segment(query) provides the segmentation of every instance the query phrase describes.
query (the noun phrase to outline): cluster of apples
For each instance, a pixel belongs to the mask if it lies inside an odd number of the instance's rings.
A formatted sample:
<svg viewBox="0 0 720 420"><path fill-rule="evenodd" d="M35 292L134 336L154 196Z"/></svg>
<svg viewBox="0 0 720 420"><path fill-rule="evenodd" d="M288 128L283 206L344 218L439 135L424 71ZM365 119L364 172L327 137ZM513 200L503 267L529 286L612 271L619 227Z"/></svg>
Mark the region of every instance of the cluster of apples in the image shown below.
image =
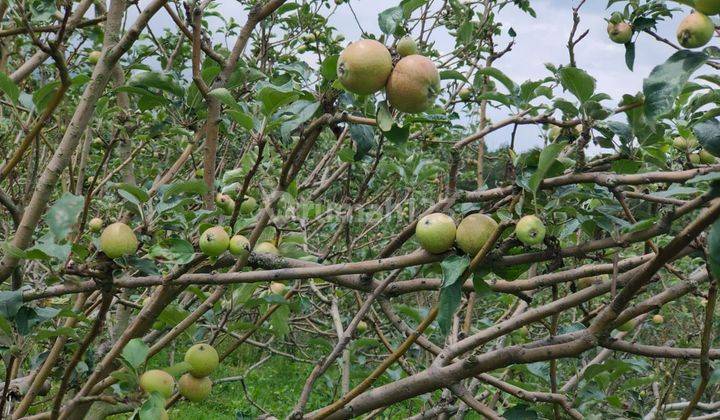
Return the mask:
<svg viewBox="0 0 720 420"><path fill-rule="evenodd" d="M687 154L691 163L696 164L705 164L707 165L716 163L716 157L706 150L702 148L699 148L699 142L694 136L686 137L678 136L673 139L673 146L679 151Z"/></svg>
<svg viewBox="0 0 720 420"><path fill-rule="evenodd" d="M715 32L715 26L709 16L720 14L720 0L695 0L693 6L695 10L683 19L678 26L676 36L680 45L685 48L698 48L707 44L712 38ZM610 20L607 27L607 31L610 39L614 42L624 44L631 41L633 33L633 28L630 23L625 22L619 14L615 14Z"/></svg>
<svg viewBox="0 0 720 420"><path fill-rule="evenodd" d="M208 376L219 366L219 357L216 350L208 344L201 343L193 345L186 351L182 368L187 372L181 375L177 383L171 374L163 370L157 369L148 370L141 375L139 381L140 388L147 393L157 392L165 398L170 398L175 391L176 385L179 393L189 401L196 402L204 400L210 393L212 389L212 382ZM164 410L161 418L168 419L167 414Z"/></svg>
<svg viewBox="0 0 720 420"><path fill-rule="evenodd" d="M443 253L451 249L455 244L468 255L475 256L482 248L498 227L498 223L488 215L477 213L471 214L463 218L457 226L451 217L443 213L432 213L421 218L417 223L415 233L420 244L426 251L436 254ZM542 221L536 215L527 215L518 220L515 230L515 237L526 245L530 246L542 243L545 237L546 229Z"/></svg>
<svg viewBox="0 0 720 420"><path fill-rule="evenodd" d="M420 113L432 106L440 92L440 78L438 70L432 60L418 53L418 46L412 38L404 37L397 42L396 50L401 59L393 66L392 55L386 46L375 40L363 39L352 43L343 50L338 59L337 68L338 79L347 91L362 95L373 94L385 88L388 101L397 110L408 113Z"/></svg>

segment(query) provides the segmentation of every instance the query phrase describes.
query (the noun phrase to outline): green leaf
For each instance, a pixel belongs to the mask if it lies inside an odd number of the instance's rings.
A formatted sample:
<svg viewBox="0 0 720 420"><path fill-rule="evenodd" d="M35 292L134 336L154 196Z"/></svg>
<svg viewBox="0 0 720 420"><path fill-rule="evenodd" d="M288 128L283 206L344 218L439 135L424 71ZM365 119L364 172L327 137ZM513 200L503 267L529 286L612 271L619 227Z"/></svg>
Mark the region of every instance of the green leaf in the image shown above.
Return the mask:
<svg viewBox="0 0 720 420"><path fill-rule="evenodd" d="M163 200L166 200L180 194L185 193L189 193L199 195L203 195L208 191L208 187L203 180L193 180L189 181L185 181L183 182L170 184L164 191L163 196Z"/></svg>
<svg viewBox="0 0 720 420"><path fill-rule="evenodd" d="M478 273L473 273L473 286L476 294L479 296L485 295L493 293L493 292L489 285L483 280L482 276Z"/></svg>
<svg viewBox="0 0 720 420"><path fill-rule="evenodd" d="M289 81L285 84L280 86L265 82L258 83L259 88L255 97L262 103L262 111L264 114L269 116L282 106L291 102L298 97L298 93L294 91L292 81Z"/></svg>
<svg viewBox="0 0 720 420"><path fill-rule="evenodd" d="M708 235L707 244L708 242L708 264L710 272L715 279L720 279L720 220L717 220L712 226Z"/></svg>
<svg viewBox="0 0 720 420"><path fill-rule="evenodd" d="M693 128L693 132L700 143L703 147L716 157L720 156L720 122L716 119L710 119L697 123Z"/></svg>
<svg viewBox="0 0 720 420"><path fill-rule="evenodd" d="M289 120L284 122L281 126L281 135L285 138L289 138L290 134L302 124L308 120L316 113L320 106L320 103L315 101L299 100L292 104L285 110L281 113L285 114L288 113L295 116Z"/></svg>
<svg viewBox="0 0 720 420"><path fill-rule="evenodd" d="M551 144L544 148L540 154L537 168L530 178L528 185L533 195L537 191L542 181L556 160L556 159L565 146L566 142L557 142Z"/></svg>
<svg viewBox="0 0 720 420"><path fill-rule="evenodd" d="M325 58L322 63L320 70L321 75L328 81L333 81L337 79L337 63L339 56L337 55L332 55Z"/></svg>
<svg viewBox="0 0 720 420"><path fill-rule="evenodd" d="M143 342L142 339L136 338L129 341L127 345L123 348L122 352L122 356L124 360L128 362L131 366L137 369L144 363L149 353L149 349L148 345Z"/></svg>
<svg viewBox="0 0 720 420"><path fill-rule="evenodd" d="M384 133L387 139L393 143L397 144L402 143L408 140L410 132L408 127L403 127L393 124L392 128L388 131Z"/></svg>
<svg viewBox="0 0 720 420"><path fill-rule="evenodd" d="M686 50L681 50L672 55L666 62L654 68L643 83L643 91L645 98L644 113L647 118L654 120L670 111L676 99L691 75L694 72L706 62L708 58L705 53Z"/></svg>
<svg viewBox="0 0 720 420"><path fill-rule="evenodd" d="M18 101L20 93L20 91L18 87L13 80L8 77L4 72L0 72L0 88L15 105L18 105Z"/></svg>
<svg viewBox="0 0 720 420"><path fill-rule="evenodd" d="M16 315L23 303L22 292L23 291L17 290L13 291L6 291L0 292L0 316L1 316L7 319L11 319Z"/></svg>
<svg viewBox="0 0 720 420"><path fill-rule="evenodd" d="M632 71L634 66L635 54L635 43L633 42L629 42L625 44L625 62L628 69Z"/></svg>
<svg viewBox="0 0 720 420"><path fill-rule="evenodd" d="M439 73L441 80L460 80L469 83L467 79L464 75L459 72L455 70L443 70L439 72Z"/></svg>
<svg viewBox="0 0 720 420"><path fill-rule="evenodd" d="M84 197L73 195L67 191L48 211L45 217L45 220L54 236L59 240L65 239L71 230L83 208L84 201Z"/></svg>
<svg viewBox="0 0 720 420"><path fill-rule="evenodd" d="M356 145L356 149L354 157L354 161L359 161L376 145L373 130L368 125L355 124L351 124L349 130L350 135Z"/></svg>
<svg viewBox="0 0 720 420"><path fill-rule="evenodd" d="M581 69L573 67L563 67L558 72L560 82L564 88L570 92L582 103L588 100L593 95L596 86L596 82L594 78Z"/></svg>
<svg viewBox="0 0 720 420"><path fill-rule="evenodd" d="M461 301L462 291L462 285L458 282L450 286L441 288L440 293L438 313L437 321L441 332L446 335L449 333L452 325L452 317L459 306Z"/></svg>
<svg viewBox="0 0 720 420"><path fill-rule="evenodd" d="M452 317L460 303L462 291L462 283L458 281L470 262L468 257L455 255L444 260L441 265L443 275L442 280L439 303L438 324L443 334L447 334L450 329L452 321Z"/></svg>
<svg viewBox="0 0 720 420"><path fill-rule="evenodd" d="M477 74L485 75L489 76L497 80L505 86L509 93L514 94L517 92L518 88L516 84L506 75L498 69L490 67L486 67L478 70ZM477 76L476 74L476 80Z"/></svg>
<svg viewBox="0 0 720 420"><path fill-rule="evenodd" d="M134 74L128 81L128 86L139 86L147 88L155 88L172 94L179 97L184 96L184 89L178 85L173 77L164 73L153 71L147 71Z"/></svg>
<svg viewBox="0 0 720 420"><path fill-rule="evenodd" d="M225 88L216 88L207 93L208 95L216 99L229 108L239 110L240 106L234 98L229 90Z"/></svg>
<svg viewBox="0 0 720 420"><path fill-rule="evenodd" d="M394 121L386 101L382 101L378 103L376 118L378 126L382 131L386 132L391 130L393 126Z"/></svg>
<svg viewBox="0 0 720 420"><path fill-rule="evenodd" d="M162 418L162 413L165 407L165 400L163 396L159 393L154 391L150 395L147 401L139 408L138 413L139 420L156 420Z"/></svg>
<svg viewBox="0 0 720 420"><path fill-rule="evenodd" d="M280 305L272 314L269 321L272 327L273 333L279 338L284 337L290 330L288 321L290 314L290 309L288 305Z"/></svg>
<svg viewBox="0 0 720 420"><path fill-rule="evenodd" d="M403 7L397 6L385 10L378 15L378 20L379 26L383 33L390 35L394 33L401 24L404 18L403 13Z"/></svg>
<svg viewBox="0 0 720 420"><path fill-rule="evenodd" d="M138 202L143 203L148 201L150 197L148 193L145 189L132 184L124 183L120 183L113 185L119 190L126 191L137 199Z"/></svg>

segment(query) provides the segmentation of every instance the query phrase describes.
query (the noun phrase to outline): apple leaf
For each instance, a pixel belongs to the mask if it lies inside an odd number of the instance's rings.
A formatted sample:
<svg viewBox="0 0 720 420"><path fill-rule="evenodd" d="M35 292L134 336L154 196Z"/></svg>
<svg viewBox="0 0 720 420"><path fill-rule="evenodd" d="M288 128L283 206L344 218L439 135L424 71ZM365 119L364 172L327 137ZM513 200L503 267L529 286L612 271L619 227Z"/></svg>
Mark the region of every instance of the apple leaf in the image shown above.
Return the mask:
<svg viewBox="0 0 720 420"><path fill-rule="evenodd" d="M70 193L66 192L48 211L45 217L45 220L56 239L59 240L63 239L69 234L79 215L82 210L84 202L84 197L74 195Z"/></svg>
<svg viewBox="0 0 720 420"><path fill-rule="evenodd" d="M686 50L681 50L672 55L666 62L655 67L643 83L643 91L645 98L645 104L644 108L645 116L651 120L655 120L671 110L676 99L691 75L707 61L708 57L705 53Z"/></svg>
<svg viewBox="0 0 720 420"><path fill-rule="evenodd" d="M460 304L462 292L462 284L459 280L461 275L468 266L470 262L468 256L462 256L454 255L444 260L441 264L443 277L440 292L438 317L437 321L442 333L447 334L450 329L452 321L452 317Z"/></svg>
<svg viewBox="0 0 720 420"><path fill-rule="evenodd" d="M18 87L13 80L4 73L0 71L0 91L1 89L16 106L19 99L20 91Z"/></svg>
<svg viewBox="0 0 720 420"><path fill-rule="evenodd" d="M693 132L698 140L707 151L717 157L720 156L720 122L716 119L711 119L697 123L693 128Z"/></svg>
<svg viewBox="0 0 720 420"><path fill-rule="evenodd" d="M397 6L385 10L378 15L378 20L379 26L383 33L390 35L394 33L400 25L403 19L403 7Z"/></svg>
<svg viewBox="0 0 720 420"><path fill-rule="evenodd" d="M528 183L528 186L533 194L537 191L542 181L554 163L556 159L565 146L567 142L557 142L551 144L542 150L539 157L538 166L536 170L532 175Z"/></svg>
<svg viewBox="0 0 720 420"><path fill-rule="evenodd" d="M596 84L595 79L583 70L575 67L563 67L558 72L560 82L564 89L570 92L582 103L591 98L595 90Z"/></svg>

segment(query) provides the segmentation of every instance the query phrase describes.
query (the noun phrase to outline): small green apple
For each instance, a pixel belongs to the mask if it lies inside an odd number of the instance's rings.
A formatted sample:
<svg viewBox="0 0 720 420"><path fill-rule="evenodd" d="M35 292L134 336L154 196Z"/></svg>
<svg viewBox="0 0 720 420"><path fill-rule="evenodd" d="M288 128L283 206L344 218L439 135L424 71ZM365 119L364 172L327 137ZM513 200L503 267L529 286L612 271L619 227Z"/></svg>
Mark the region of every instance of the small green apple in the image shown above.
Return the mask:
<svg viewBox="0 0 720 420"><path fill-rule="evenodd" d="M212 381L207 377L198 378L190 374L185 374L178 380L178 385L179 393L188 400L192 402L199 402L204 400L211 393L212 387Z"/></svg>
<svg viewBox="0 0 720 420"><path fill-rule="evenodd" d="M137 249L138 245L138 241L132 229L127 225L121 222L116 222L106 227L103 231L100 237L100 248L109 258L113 259L134 253Z"/></svg>
<svg viewBox="0 0 720 420"><path fill-rule="evenodd" d="M217 352L212 345L204 343L200 343L194 345L188 349L184 357L184 361L189 365L189 373L196 377L204 377L209 375L219 364L219 357Z"/></svg>
<svg viewBox="0 0 720 420"><path fill-rule="evenodd" d="M168 398L172 396L174 390L175 382L174 378L168 373L164 371L156 369L152 369L142 374L139 380L140 387L147 393L158 392L166 398Z"/></svg>
<svg viewBox="0 0 720 420"><path fill-rule="evenodd" d="M457 246L472 258L479 252L491 236L498 226L497 222L489 216L479 213L469 215L464 218L457 227L456 238Z"/></svg>
<svg viewBox="0 0 720 420"><path fill-rule="evenodd" d="M633 32L631 25L625 22L621 22L617 23L609 23L607 27L607 32L611 40L616 43L623 44L627 43L631 40Z"/></svg>
<svg viewBox="0 0 720 420"><path fill-rule="evenodd" d="M242 235L235 235L230 239L229 246L229 250L232 255L239 256L245 256L250 250L250 245L248 239Z"/></svg>
<svg viewBox="0 0 720 420"><path fill-rule="evenodd" d="M545 237L546 229L542 221L536 215L528 215L523 217L517 222L515 232L517 238L526 245L536 245L542 243Z"/></svg>
<svg viewBox="0 0 720 420"><path fill-rule="evenodd" d="M255 246L254 251L256 253L263 253L268 254L279 255L279 251L275 245L270 242L261 242Z"/></svg>
<svg viewBox="0 0 720 420"><path fill-rule="evenodd" d="M418 52L418 47L416 41L412 37L408 36L404 36L404 37L400 39L397 43L396 48L398 54L403 57L419 53Z"/></svg>
<svg viewBox="0 0 720 420"><path fill-rule="evenodd" d="M448 215L441 213L432 213L421 218L417 223L415 233L418 240L423 248L427 251L435 254L442 253L448 250L452 247L455 240L456 232L456 227L453 219Z"/></svg>
<svg viewBox="0 0 720 420"><path fill-rule="evenodd" d="M88 223L88 227L91 232L96 233L100 232L101 231L104 224L103 220L100 218L96 217L91 219Z"/></svg>
<svg viewBox="0 0 720 420"><path fill-rule="evenodd" d="M199 243L201 251L208 256L215 257L220 255L225 252L228 248L230 240L229 236L222 226L216 226L206 229L201 235Z"/></svg>
<svg viewBox="0 0 720 420"><path fill-rule="evenodd" d="M683 19L677 29L677 37L679 44L685 48L698 48L703 46L711 40L715 32L715 26L711 19L707 16L699 12L694 12Z"/></svg>

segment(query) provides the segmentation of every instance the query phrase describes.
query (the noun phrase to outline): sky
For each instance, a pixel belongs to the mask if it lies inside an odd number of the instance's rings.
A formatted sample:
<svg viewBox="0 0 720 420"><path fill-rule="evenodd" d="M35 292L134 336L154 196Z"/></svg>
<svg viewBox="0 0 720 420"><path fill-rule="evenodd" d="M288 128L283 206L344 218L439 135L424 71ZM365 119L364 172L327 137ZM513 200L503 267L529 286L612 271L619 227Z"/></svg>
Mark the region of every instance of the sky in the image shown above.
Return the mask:
<svg viewBox="0 0 720 420"><path fill-rule="evenodd" d="M619 5L606 9L607 0L587 0L580 10L580 22L578 34L589 28L589 33L575 49L577 65L597 79L597 91L608 93L614 99L604 104L611 108L625 93L634 94L642 90L642 81L655 66L665 61L675 51L670 47L657 41L645 34L640 34L636 46L636 57L634 71L630 71L624 64L624 46L613 43L607 37L605 20ZM568 64L567 40L572 26L572 8L578 2L569 0L534 0L530 2L537 15L536 19L510 4L500 12L499 19L507 27L512 27L517 34L513 50L493 64L517 82L549 76L545 63ZM400 0L391 2L375 0L350 0L358 19L365 31L379 35L378 14L385 9L396 5ZM348 6L344 4L338 7L329 19L331 25L343 33L348 41L360 38L362 33ZM529 126L523 126L518 129L516 144L519 151L539 145L538 128ZM660 23L657 33L669 39L675 40L675 29L678 23L691 10L685 6L672 3L684 11L675 15L673 20ZM242 7L231 1L221 1L217 10L226 18L234 17L237 22L244 23L246 14ZM489 149L508 143L511 127L493 133L486 139ZM161 10L151 23L151 28L158 33L173 25L167 14ZM441 51L451 50L455 41L445 33L438 32L434 40ZM491 119L502 119L508 115L506 110L496 110L489 113Z"/></svg>

